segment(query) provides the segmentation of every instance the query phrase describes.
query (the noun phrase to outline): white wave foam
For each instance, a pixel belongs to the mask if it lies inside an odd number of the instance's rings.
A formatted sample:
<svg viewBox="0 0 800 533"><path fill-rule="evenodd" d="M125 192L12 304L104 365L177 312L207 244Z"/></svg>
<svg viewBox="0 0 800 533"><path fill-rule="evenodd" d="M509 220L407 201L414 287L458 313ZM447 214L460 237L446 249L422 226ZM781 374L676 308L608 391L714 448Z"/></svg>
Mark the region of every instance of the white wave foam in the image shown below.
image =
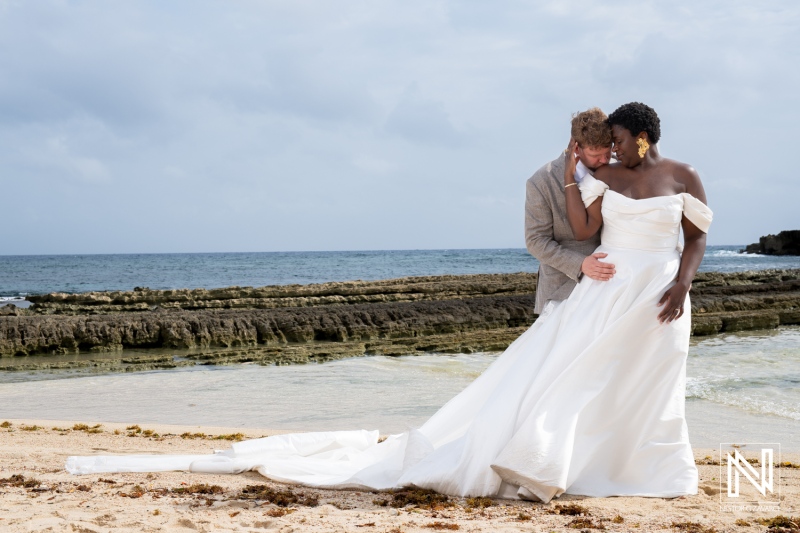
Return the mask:
<svg viewBox="0 0 800 533"><path fill-rule="evenodd" d="M707 251L705 255L709 257L728 257L751 258L761 258L765 256L761 254L741 253L737 250L714 250L712 251Z"/></svg>
<svg viewBox="0 0 800 533"><path fill-rule="evenodd" d="M722 384L702 379L687 379L686 398L697 398L732 407L757 414L771 415L800 421L800 410L796 404L790 401L786 403L778 399L769 398L767 394L763 395L754 389L746 390L739 388L732 390L721 390L718 386Z"/></svg>

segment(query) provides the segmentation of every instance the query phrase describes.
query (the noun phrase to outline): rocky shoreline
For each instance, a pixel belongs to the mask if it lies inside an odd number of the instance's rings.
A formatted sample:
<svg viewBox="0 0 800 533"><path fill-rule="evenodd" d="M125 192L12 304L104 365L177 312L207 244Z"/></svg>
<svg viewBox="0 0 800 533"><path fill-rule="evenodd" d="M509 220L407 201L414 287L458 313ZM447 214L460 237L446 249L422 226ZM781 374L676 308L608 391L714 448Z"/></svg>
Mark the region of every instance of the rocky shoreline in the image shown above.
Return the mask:
<svg viewBox="0 0 800 533"><path fill-rule="evenodd" d="M27 310L8 306L0 309L0 356L6 361L2 370L29 370L87 368L102 372L131 371L204 364L211 365L251 362L263 364L293 364L375 354L396 355L437 352L460 353L503 350L537 318L533 313L536 278L535 273L409 277L394 280L341 282L306 285L158 291L141 288L126 292L58 293L28 297L32 304ZM693 335L772 328L782 325L800 324L800 269L729 273L699 273L692 287ZM80 357L46 357L76 355Z"/></svg>
<svg viewBox="0 0 800 533"><path fill-rule="evenodd" d="M800 256L800 230L789 230L782 231L776 235L772 234L760 237L760 242L747 245L746 248L740 251L742 253L785 256L786 255Z"/></svg>

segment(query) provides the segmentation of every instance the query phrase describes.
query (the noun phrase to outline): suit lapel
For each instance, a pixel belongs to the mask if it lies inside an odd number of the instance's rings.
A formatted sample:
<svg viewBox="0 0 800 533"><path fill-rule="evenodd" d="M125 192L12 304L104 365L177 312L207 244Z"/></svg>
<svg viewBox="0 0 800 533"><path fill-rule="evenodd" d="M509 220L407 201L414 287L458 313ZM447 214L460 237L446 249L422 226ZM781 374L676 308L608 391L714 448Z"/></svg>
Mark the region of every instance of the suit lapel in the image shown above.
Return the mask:
<svg viewBox="0 0 800 533"><path fill-rule="evenodd" d="M551 167L551 177L555 180L560 191L563 192L565 191L564 182L563 183L566 164L566 160L567 154L563 153L561 156L555 159Z"/></svg>

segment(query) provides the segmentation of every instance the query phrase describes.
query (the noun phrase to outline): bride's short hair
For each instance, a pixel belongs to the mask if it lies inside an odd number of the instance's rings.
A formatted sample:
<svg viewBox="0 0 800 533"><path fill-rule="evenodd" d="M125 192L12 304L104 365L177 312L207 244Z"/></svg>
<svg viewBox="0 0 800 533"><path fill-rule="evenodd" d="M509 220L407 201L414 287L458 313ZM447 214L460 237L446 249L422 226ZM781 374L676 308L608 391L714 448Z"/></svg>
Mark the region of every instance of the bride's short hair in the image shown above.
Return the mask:
<svg viewBox="0 0 800 533"><path fill-rule="evenodd" d="M573 115L571 125L571 137L576 140L581 147L606 147L612 144L611 128L607 123L607 116L600 108L595 107Z"/></svg>
<svg viewBox="0 0 800 533"><path fill-rule="evenodd" d="M660 138L660 120L654 109L640 102L631 102L621 106L609 115L608 120L609 126L619 125L629 130L632 136L636 136L643 131L646 132L651 143L657 143Z"/></svg>

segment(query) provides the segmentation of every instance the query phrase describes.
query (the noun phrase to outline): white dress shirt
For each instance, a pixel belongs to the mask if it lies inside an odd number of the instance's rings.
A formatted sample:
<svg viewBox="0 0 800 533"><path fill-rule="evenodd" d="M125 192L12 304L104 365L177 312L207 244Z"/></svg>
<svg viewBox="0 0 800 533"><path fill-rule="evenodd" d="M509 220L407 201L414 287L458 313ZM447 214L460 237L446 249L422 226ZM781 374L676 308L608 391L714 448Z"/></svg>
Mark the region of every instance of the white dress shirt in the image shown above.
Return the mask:
<svg viewBox="0 0 800 533"><path fill-rule="evenodd" d="M576 183L580 184L583 179L586 175L591 173L590 169L583 164L579 159L576 166L575 176L574 176Z"/></svg>

